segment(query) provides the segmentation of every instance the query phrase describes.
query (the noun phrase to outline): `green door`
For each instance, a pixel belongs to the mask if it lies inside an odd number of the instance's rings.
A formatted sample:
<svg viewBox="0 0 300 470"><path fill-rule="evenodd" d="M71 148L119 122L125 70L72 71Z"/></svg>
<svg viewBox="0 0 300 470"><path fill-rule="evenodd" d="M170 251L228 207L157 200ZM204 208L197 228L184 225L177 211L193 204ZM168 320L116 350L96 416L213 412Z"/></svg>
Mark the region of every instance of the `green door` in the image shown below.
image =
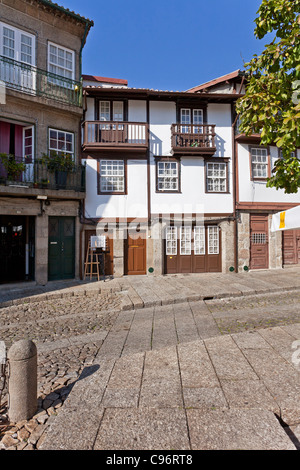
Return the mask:
<svg viewBox="0 0 300 470"><path fill-rule="evenodd" d="M48 281L54 280L73 279L75 276L75 221L74 217L49 217L49 236L48 259Z"/></svg>

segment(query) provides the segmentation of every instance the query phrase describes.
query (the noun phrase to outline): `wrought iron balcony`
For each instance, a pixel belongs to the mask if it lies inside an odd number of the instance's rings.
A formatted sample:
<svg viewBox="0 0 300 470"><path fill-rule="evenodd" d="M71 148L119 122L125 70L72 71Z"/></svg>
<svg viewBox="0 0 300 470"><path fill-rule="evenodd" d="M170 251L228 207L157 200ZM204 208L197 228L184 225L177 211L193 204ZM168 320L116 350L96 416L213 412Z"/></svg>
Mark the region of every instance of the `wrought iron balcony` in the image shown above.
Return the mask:
<svg viewBox="0 0 300 470"><path fill-rule="evenodd" d="M21 62L2 56L0 56L0 80L4 82L7 88L11 89L34 96L42 97L78 107L82 106L82 86L81 82L72 80Z"/></svg>
<svg viewBox="0 0 300 470"><path fill-rule="evenodd" d="M130 149L130 151L139 150L146 150L148 147L148 124L143 122L105 121L85 121L83 124L83 150L98 150L102 149L109 150L115 150L120 151L121 149L126 150Z"/></svg>
<svg viewBox="0 0 300 470"><path fill-rule="evenodd" d="M13 164L5 168L1 160L1 154L0 157L0 185L11 186L9 187L22 189L29 188L33 188L53 190L63 190L81 192L85 192L85 165L75 165L71 170L65 171L55 171L48 166L48 164L41 161L28 161L27 157L23 158L11 156L8 157L13 160Z"/></svg>
<svg viewBox="0 0 300 470"><path fill-rule="evenodd" d="M199 124L195 125L187 124L172 124L171 128L172 138L172 147L173 153L194 155L199 154L205 154L212 155L216 152L215 133L215 125L205 124Z"/></svg>

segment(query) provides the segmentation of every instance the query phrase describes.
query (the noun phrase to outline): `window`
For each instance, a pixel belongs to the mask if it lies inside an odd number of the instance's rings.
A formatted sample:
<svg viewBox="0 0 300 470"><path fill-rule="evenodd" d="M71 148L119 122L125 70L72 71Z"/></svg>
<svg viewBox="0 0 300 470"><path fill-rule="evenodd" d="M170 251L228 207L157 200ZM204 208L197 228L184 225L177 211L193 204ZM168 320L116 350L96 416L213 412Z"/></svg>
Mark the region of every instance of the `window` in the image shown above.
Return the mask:
<svg viewBox="0 0 300 470"><path fill-rule="evenodd" d="M179 191L179 174L178 167L179 165L177 161L157 161L157 191L175 191L175 192Z"/></svg>
<svg viewBox="0 0 300 470"><path fill-rule="evenodd" d="M227 163L219 163L213 162L215 163L208 162L206 165L206 182L207 192L227 192Z"/></svg>
<svg viewBox="0 0 300 470"><path fill-rule="evenodd" d="M208 226L208 254L219 254L219 228L216 226Z"/></svg>
<svg viewBox="0 0 300 470"><path fill-rule="evenodd" d="M190 227L181 227L180 230L181 231L180 236L180 254L183 255L191 255L191 242L192 228Z"/></svg>
<svg viewBox="0 0 300 470"><path fill-rule="evenodd" d="M100 160L100 193L107 193L111 192L120 193L125 193L125 166L123 160Z"/></svg>
<svg viewBox="0 0 300 470"><path fill-rule="evenodd" d="M102 121L123 121L124 119L124 103L121 101L112 101L114 102L106 101L100 101L99 104L99 120Z"/></svg>
<svg viewBox="0 0 300 470"><path fill-rule="evenodd" d="M53 43L48 43L48 71L52 73L71 80L75 80L75 66L74 51L65 48L61 46L57 45ZM68 87L69 85L68 83L60 80L54 83L63 86ZM53 79L50 81L53 83Z"/></svg>
<svg viewBox="0 0 300 470"><path fill-rule="evenodd" d="M33 93L36 88L36 72L33 67L35 64L35 36L31 34L5 24L0 22L0 54L3 58L0 63L0 80L3 80L9 87L29 93Z"/></svg>
<svg viewBox="0 0 300 470"><path fill-rule="evenodd" d="M170 226L166 228L166 255L170 256L175 255L173 256L177 255L177 228L178 227Z"/></svg>
<svg viewBox="0 0 300 470"><path fill-rule="evenodd" d="M266 179L268 176L268 153L266 148L253 147L252 149L251 147L251 159L252 175L252 179Z"/></svg>
<svg viewBox="0 0 300 470"><path fill-rule="evenodd" d="M194 229L194 254L197 255L204 255L205 253L205 227L203 226L196 226Z"/></svg>
<svg viewBox="0 0 300 470"><path fill-rule="evenodd" d="M182 108L180 111L180 123L182 124L181 128L181 132L184 133L202 133L204 128L200 125L203 124L203 109L198 109ZM193 124L193 127L191 127L191 124Z"/></svg>
<svg viewBox="0 0 300 470"><path fill-rule="evenodd" d="M35 36L31 34L1 22L0 23L0 48L1 50L0 55L5 57L11 59L31 65L35 65Z"/></svg>
<svg viewBox="0 0 300 470"><path fill-rule="evenodd" d="M24 127L23 130L23 155L25 163L32 163L34 158L34 129L33 125L28 127Z"/></svg>
<svg viewBox="0 0 300 470"><path fill-rule="evenodd" d="M49 129L49 149L50 155L58 154L59 155L66 154L71 155L74 159L74 134L69 132L58 130L53 129Z"/></svg>

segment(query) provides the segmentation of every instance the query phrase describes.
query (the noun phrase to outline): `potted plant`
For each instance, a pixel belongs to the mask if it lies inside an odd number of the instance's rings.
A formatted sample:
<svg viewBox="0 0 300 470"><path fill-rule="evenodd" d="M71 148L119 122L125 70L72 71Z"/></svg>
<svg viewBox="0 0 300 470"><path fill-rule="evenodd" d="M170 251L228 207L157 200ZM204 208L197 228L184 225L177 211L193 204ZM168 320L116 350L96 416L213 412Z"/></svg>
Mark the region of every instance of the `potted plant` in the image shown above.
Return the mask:
<svg viewBox="0 0 300 470"><path fill-rule="evenodd" d="M10 154L2 153L0 155L0 159L6 171L7 175L7 179L10 181L18 181L20 178L23 171L25 171L26 167L25 163L22 161L17 161L15 156Z"/></svg>
<svg viewBox="0 0 300 470"><path fill-rule="evenodd" d="M54 153L49 156L45 155L41 158L42 163L46 163L49 171L54 173L55 177L56 185L62 188L66 186L67 178L68 173L72 171L75 167L75 164L73 160L72 155L64 153Z"/></svg>

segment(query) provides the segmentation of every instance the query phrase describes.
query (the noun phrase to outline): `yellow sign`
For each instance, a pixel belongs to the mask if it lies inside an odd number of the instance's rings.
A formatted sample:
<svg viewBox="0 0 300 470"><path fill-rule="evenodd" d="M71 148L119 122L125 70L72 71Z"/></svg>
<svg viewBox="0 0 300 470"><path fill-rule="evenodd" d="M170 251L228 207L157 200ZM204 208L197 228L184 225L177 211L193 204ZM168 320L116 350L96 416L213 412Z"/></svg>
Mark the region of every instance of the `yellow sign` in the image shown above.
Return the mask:
<svg viewBox="0 0 300 470"><path fill-rule="evenodd" d="M285 212L286 211L280 213L280 223L279 227L280 229L285 228Z"/></svg>

